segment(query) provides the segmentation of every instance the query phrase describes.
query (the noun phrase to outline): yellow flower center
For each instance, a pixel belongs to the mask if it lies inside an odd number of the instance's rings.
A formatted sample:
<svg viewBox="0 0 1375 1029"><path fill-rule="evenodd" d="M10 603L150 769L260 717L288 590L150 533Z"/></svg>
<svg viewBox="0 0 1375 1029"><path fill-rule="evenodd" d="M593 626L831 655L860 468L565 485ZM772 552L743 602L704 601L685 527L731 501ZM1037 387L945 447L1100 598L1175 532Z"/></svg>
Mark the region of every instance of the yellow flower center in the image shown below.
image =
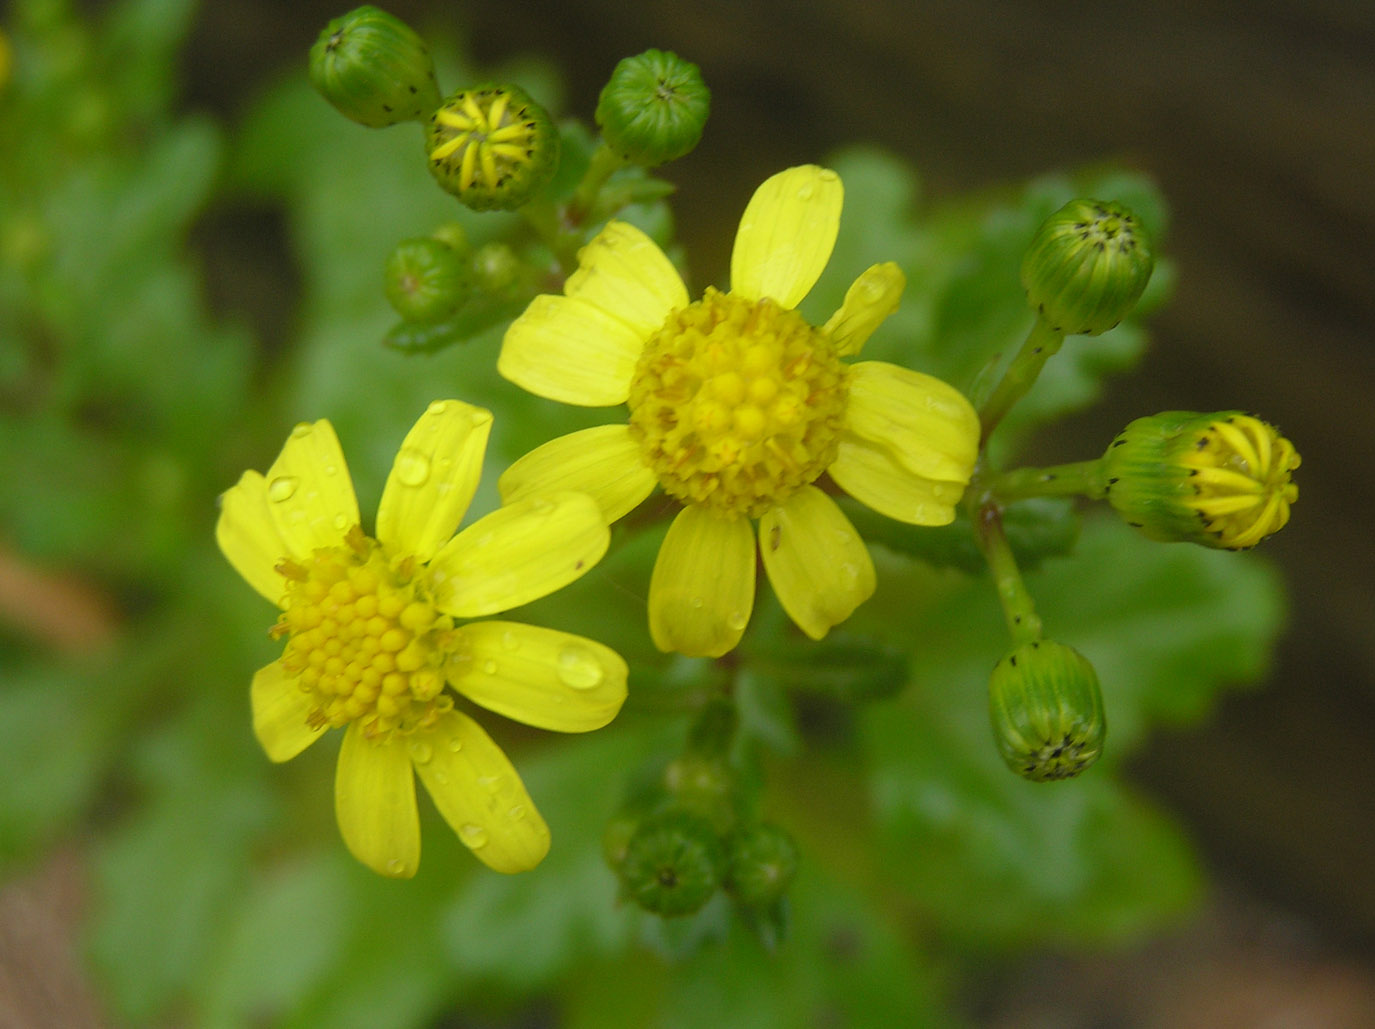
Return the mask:
<svg viewBox="0 0 1375 1029"><path fill-rule="evenodd" d="M524 164L531 161L537 126L534 120L519 117L523 108L512 108L509 95L500 89L488 88L462 94L439 109L433 116L434 130L430 141L437 141L430 153L430 161L458 165L460 189L469 190L479 179L489 190L499 187Z"/></svg>
<svg viewBox="0 0 1375 1029"><path fill-rule="evenodd" d="M836 456L847 396L847 372L830 340L796 313L766 298L756 302L708 288L703 299L673 314L647 343L632 380L629 401L631 431L665 491L687 504L705 504L726 514L757 517L821 475Z"/></svg>
<svg viewBox="0 0 1375 1029"><path fill-rule="evenodd" d="M348 532L344 546L316 550L304 564L289 559L276 566L289 583L283 612L270 634L275 638L288 637L281 667L297 677L301 689L316 702L309 716L310 725L337 727L361 720L369 738L399 732L405 735L430 726L454 704L444 691L443 663L457 644L452 618L439 614L433 605L428 577L414 557L390 557L381 545L354 527Z"/></svg>
<svg viewBox="0 0 1375 1029"><path fill-rule="evenodd" d="M1290 506L1298 497L1298 487L1291 479L1291 472L1299 467L1300 459L1292 443L1268 424L1248 416L1235 416L1212 423L1181 462L1189 468L1196 494L1187 502L1199 513L1207 529L1218 534L1220 543L1230 549L1249 547L1282 528L1289 520Z"/></svg>

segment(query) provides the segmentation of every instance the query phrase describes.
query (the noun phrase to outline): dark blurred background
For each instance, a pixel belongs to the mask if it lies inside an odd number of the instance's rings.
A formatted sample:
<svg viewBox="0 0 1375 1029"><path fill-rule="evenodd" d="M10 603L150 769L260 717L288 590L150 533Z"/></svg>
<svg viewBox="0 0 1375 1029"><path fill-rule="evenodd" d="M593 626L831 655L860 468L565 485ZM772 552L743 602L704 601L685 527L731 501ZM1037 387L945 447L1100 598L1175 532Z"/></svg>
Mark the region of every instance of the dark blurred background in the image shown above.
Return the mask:
<svg viewBox="0 0 1375 1029"><path fill-rule="evenodd" d="M1375 1025L1375 991L1368 971L1375 938L1375 643L1370 520L1375 462L1375 270L1375 5L1366 0L1164 0L1153 4L927 0L754 0L560 0L385 3L423 32L453 30L481 64L537 52L552 57L569 83L567 111L587 118L615 61L650 46L672 49L700 65L715 99L702 147L665 171L677 184L680 233L700 272L724 267L739 211L761 178L789 164L819 160L846 142L875 142L912 162L930 200L1109 158L1153 174L1174 210L1165 249L1177 264L1176 298L1154 321L1154 344L1140 371L1113 386L1102 404L1038 443L1033 459L1070 460L1093 455L1128 419L1158 410L1248 408L1280 426L1302 452L1301 495L1290 526L1262 549L1284 568L1292 596L1291 623L1269 682L1225 701L1203 729L1161 732L1133 766L1140 785L1186 819L1219 885L1201 919L1177 935L1111 958L1047 956L989 978L988 995L969 999L973 1017L1004 1025L1262 1024ZM187 103L233 121L263 83L304 58L319 28L350 5L334 1L210 0L199 19L185 66ZM268 340L288 332L291 272L279 227L267 221L224 232L207 265L220 282L247 284L237 297L215 290L220 301L251 312Z"/></svg>

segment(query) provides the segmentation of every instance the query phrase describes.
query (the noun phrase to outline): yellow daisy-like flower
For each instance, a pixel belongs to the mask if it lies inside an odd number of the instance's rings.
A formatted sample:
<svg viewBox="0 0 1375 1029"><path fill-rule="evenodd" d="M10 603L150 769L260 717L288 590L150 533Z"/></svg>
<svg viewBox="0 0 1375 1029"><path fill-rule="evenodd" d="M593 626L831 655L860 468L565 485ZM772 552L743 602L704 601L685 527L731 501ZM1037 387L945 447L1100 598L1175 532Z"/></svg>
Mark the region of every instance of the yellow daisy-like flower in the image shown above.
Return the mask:
<svg viewBox="0 0 1375 1029"><path fill-rule="evenodd" d="M337 766L336 813L342 836L353 855L381 875L409 878L418 868L421 836L413 777L418 774L443 817L481 860L502 873L531 869L547 854L550 833L507 757L478 724L455 706L452 691L495 712L539 728L576 733L602 727L617 714L626 696L627 666L613 650L583 637L507 621L474 621L546 596L582 575L604 555L610 536L597 505L585 495L563 492L521 499L455 533L478 485L492 414L456 400L433 402L404 440L379 503L375 539L363 534L352 484L335 432L327 420L297 425L266 476L250 470L222 496L216 536L224 555L256 590L282 610L271 636L287 639L283 656L256 673L251 688L254 731L272 761L289 761L330 728L346 728Z"/></svg>
<svg viewBox="0 0 1375 1029"><path fill-rule="evenodd" d="M870 267L850 287L842 307L822 327L811 326L794 310L822 273L836 240L844 190L835 171L804 165L764 181L745 210L733 248L730 293L709 290L694 303L673 264L643 232L613 221L583 249L563 296L539 295L507 331L498 364L501 374L534 394L580 406L629 405L629 422L595 427L555 439L515 462L499 481L507 502L553 489L574 489L594 496L610 522L631 511L659 485L685 505L668 530L652 575L649 599L650 632L658 648L696 656L720 656L739 643L753 606L757 552L786 612L810 637L821 638L873 593L876 576L865 544L840 509L814 482L824 473L852 496L883 514L911 524L948 524L972 473L979 437L978 416L960 392L935 378L884 362L843 363L896 308L906 280L891 262ZM750 520L759 520L758 549Z"/></svg>

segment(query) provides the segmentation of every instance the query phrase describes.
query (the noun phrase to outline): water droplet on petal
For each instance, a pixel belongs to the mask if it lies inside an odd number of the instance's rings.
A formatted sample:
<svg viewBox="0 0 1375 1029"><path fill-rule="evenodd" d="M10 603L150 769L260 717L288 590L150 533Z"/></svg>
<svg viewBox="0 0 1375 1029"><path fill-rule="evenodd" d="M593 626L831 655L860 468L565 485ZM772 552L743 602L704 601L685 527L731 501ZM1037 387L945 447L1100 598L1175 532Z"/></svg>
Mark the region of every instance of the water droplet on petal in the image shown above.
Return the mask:
<svg viewBox="0 0 1375 1029"><path fill-rule="evenodd" d="M477 849L485 845L488 839L488 834L482 826L472 823L466 823L458 829L458 834L463 843L470 848Z"/></svg>
<svg viewBox="0 0 1375 1029"><path fill-rule="evenodd" d="M448 742L448 748L451 752L456 753L460 752L463 748L463 744L461 740L455 737L450 739Z"/></svg>
<svg viewBox="0 0 1375 1029"><path fill-rule="evenodd" d="M798 198L803 201L808 201L812 199L815 193L815 188L809 184L801 187L798 191Z"/></svg>
<svg viewBox="0 0 1375 1029"><path fill-rule="evenodd" d="M841 572L848 580L854 580L858 578L860 573L859 566L852 562L846 562L841 565Z"/></svg>
<svg viewBox="0 0 1375 1029"><path fill-rule="evenodd" d="M829 183L838 179L838 175L834 170L827 168L822 168L818 176L818 178L822 181Z"/></svg>
<svg viewBox="0 0 1375 1029"><path fill-rule="evenodd" d="M420 741L415 741L409 744L409 751L413 761L417 764L426 764L432 759L433 755L431 746L427 743Z"/></svg>
<svg viewBox="0 0 1375 1029"><path fill-rule="evenodd" d="M704 599L701 597L693 597L689 602L690 606L695 610L700 610L704 605Z"/></svg>
<svg viewBox="0 0 1375 1029"><path fill-rule="evenodd" d="M287 501L295 494L300 482L295 476L280 476L272 479L268 486L268 496L271 501L278 503Z"/></svg>
<svg viewBox="0 0 1375 1029"><path fill-rule="evenodd" d="M439 785L443 786L449 784L449 777L445 774L441 772L437 772L433 774L434 781Z"/></svg>
<svg viewBox="0 0 1375 1029"><path fill-rule="evenodd" d="M498 791L502 780L500 776L487 775L477 777L477 783L490 793L494 793Z"/></svg>
<svg viewBox="0 0 1375 1029"><path fill-rule="evenodd" d="M483 672L488 675L493 675L497 674L498 668L497 663L493 660L489 659L483 663Z"/></svg>
<svg viewBox="0 0 1375 1029"><path fill-rule="evenodd" d="M338 466L333 464L329 464L324 467L325 474L332 477L338 474Z"/></svg>
<svg viewBox="0 0 1375 1029"><path fill-rule="evenodd" d="M337 531L343 532L347 530L349 526L349 519L344 514L340 513L335 515L331 522Z"/></svg>
<svg viewBox="0 0 1375 1029"><path fill-rule="evenodd" d="M301 439L311 434L313 426L307 422L300 422L295 425L291 432L292 438Z"/></svg>
<svg viewBox="0 0 1375 1029"><path fill-rule="evenodd" d="M386 866L388 872L395 874L399 874L403 871L405 866L403 860L394 858L387 861Z"/></svg>
<svg viewBox="0 0 1375 1029"><path fill-rule="evenodd" d="M427 413L433 415L441 415L449 408L449 401L445 400L435 400L427 407Z"/></svg>
<svg viewBox="0 0 1375 1029"><path fill-rule="evenodd" d="M605 673L600 661L588 648L579 644L570 644L562 649L557 660L557 673L560 680L572 689L590 689L596 687L603 681Z"/></svg>
<svg viewBox="0 0 1375 1029"><path fill-rule="evenodd" d="M395 465L395 473L399 481L407 486L414 487L422 486L429 478L431 467L429 456L413 448L403 448L398 454Z"/></svg>
<svg viewBox="0 0 1375 1029"><path fill-rule="evenodd" d="M526 814L526 808L522 805L515 805L509 810L508 814L511 819L515 821L522 820Z"/></svg>
<svg viewBox="0 0 1375 1029"><path fill-rule="evenodd" d="M726 625L733 631L742 631L748 623L748 617L746 613L739 611L731 611L726 618Z"/></svg>
<svg viewBox="0 0 1375 1029"><path fill-rule="evenodd" d="M503 632L501 640L503 648L509 652L516 652L520 647L520 640L514 632L508 630Z"/></svg>

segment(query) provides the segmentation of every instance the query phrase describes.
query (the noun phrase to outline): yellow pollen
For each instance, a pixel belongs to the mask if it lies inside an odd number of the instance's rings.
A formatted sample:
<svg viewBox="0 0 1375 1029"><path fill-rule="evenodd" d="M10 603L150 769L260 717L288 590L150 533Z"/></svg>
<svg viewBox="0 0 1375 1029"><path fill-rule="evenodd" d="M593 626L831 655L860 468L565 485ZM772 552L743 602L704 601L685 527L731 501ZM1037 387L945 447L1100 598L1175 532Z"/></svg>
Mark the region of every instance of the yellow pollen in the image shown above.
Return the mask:
<svg viewBox="0 0 1375 1029"><path fill-rule="evenodd" d="M1190 470L1195 494L1186 501L1225 548L1238 549L1252 546L1285 526L1290 516L1290 505L1297 500L1298 488L1290 476L1301 460L1292 443L1279 435L1273 427L1253 417L1238 415L1211 424L1181 461Z"/></svg>
<svg viewBox="0 0 1375 1029"><path fill-rule="evenodd" d="M687 504L706 504L724 514L757 517L821 475L835 458L847 397L847 371L829 340L797 314L768 299L753 301L709 288L702 299L673 314L647 343L632 380L629 402L631 432L666 492Z"/></svg>
<svg viewBox="0 0 1375 1029"><path fill-rule="evenodd" d="M452 698L444 694L442 669L455 642L452 619L437 612L431 601L431 584L414 558L390 558L377 541L352 532L343 546L316 550L308 560L282 562L287 589L283 613L271 632L273 638L288 637L280 663L314 702L307 720L313 726L339 727L360 720L368 737L410 733L430 724L452 705Z"/></svg>

